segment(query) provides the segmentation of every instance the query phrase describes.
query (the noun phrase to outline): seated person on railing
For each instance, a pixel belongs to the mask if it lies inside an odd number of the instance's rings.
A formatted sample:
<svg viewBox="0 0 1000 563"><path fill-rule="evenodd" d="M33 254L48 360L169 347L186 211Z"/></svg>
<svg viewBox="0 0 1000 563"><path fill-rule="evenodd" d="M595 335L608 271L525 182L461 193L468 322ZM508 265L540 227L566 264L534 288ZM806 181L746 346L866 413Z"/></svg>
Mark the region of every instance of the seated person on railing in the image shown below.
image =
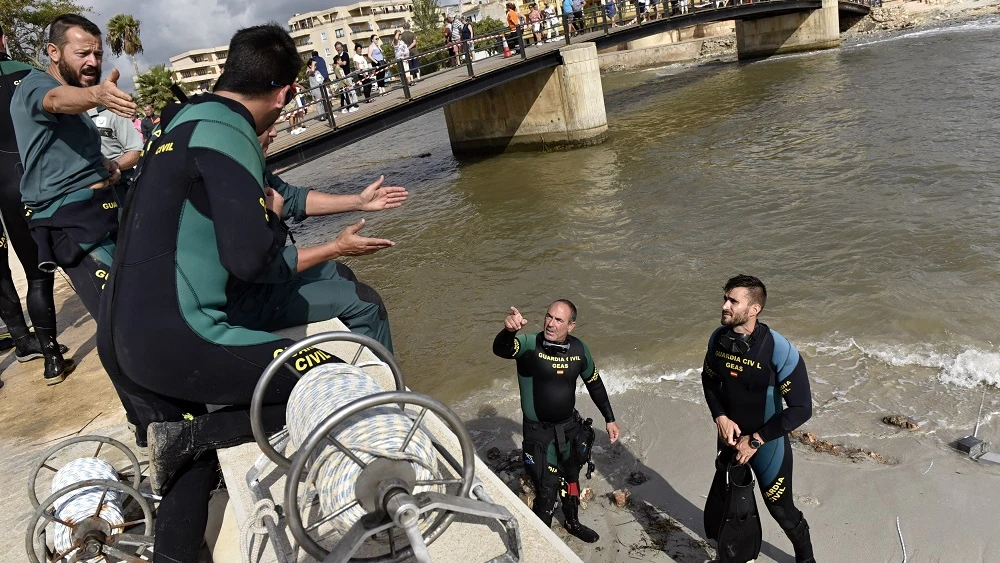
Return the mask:
<svg viewBox="0 0 1000 563"><path fill-rule="evenodd" d="M302 63L292 39L280 25L265 25L241 30L232 38L226 68L212 93L195 97L185 105L171 105L161 120L161 133L146 150L141 171L120 228L119 245L104 294L98 326L98 348L105 370L132 383L151 406L149 417L150 483L155 492L165 492L156 517L156 561L195 563L206 523L208 494L218 483L216 448L233 446L253 440L248 413L257 380L272 359L294 342L269 332L289 323L311 322L313 302L324 303L314 291L329 291L334 274L344 275L330 261L364 245L345 245L345 239L357 239L358 223L334 241L311 247L286 246L283 197L265 184L265 162L258 136L266 134L296 91L292 87ZM272 432L284 425L284 405L297 378L281 372L263 395L262 425ZM351 196L316 198L312 193L279 185L289 196L288 216L327 213ZM374 333L391 346L383 307L359 285L342 279L343 298L361 308L368 307L382 324ZM310 347L291 366L300 373L340 358ZM390 241L369 239L368 251L393 245ZM242 289L261 297L254 311Z"/></svg>

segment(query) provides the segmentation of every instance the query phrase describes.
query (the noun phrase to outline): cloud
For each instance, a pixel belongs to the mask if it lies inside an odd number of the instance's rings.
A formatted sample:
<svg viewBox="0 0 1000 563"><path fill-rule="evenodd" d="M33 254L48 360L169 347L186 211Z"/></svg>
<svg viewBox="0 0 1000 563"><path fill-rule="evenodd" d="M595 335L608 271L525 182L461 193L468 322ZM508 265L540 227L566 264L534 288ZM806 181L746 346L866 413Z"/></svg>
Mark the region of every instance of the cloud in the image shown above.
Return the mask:
<svg viewBox="0 0 1000 563"><path fill-rule="evenodd" d="M295 13L303 13L351 3L347 1L327 0L299 0L293 3L275 2L253 2L246 0L150 0L124 4L119 0L91 0L81 3L92 5L93 11L86 15L106 32L108 19L120 13L129 13L141 22L140 35L145 52L135 58L141 72L145 72L151 65L168 64L171 56L190 50L227 44L233 33L240 28L274 20L286 28L288 19ZM133 90L133 77L135 73L130 58L126 55L115 57L106 50L104 76L116 67L122 75L119 85L127 91Z"/></svg>

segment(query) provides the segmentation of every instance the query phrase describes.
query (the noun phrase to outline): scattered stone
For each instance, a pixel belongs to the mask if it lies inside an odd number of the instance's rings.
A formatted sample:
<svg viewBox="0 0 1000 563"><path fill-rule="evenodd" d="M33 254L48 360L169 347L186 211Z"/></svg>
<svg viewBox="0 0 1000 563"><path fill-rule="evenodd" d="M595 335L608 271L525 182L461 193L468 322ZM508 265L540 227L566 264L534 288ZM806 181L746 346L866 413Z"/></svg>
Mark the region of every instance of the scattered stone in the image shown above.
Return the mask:
<svg viewBox="0 0 1000 563"><path fill-rule="evenodd" d="M819 439L814 433L803 431L793 431L788 434L793 439L798 439L800 443L812 447L815 452L822 453L827 453L836 456L846 455L847 458L855 462L864 460L873 461L880 464L891 465L895 464L896 462L888 458L871 450L855 447L847 447L842 444L832 442L828 440Z"/></svg>
<svg viewBox="0 0 1000 563"><path fill-rule="evenodd" d="M620 508L624 508L628 503L631 496L630 490L626 489L617 489L612 494L612 498L615 505Z"/></svg>
<svg viewBox="0 0 1000 563"><path fill-rule="evenodd" d="M631 472L626 481L629 485L633 486L637 486L642 484L649 480L649 478L646 474L641 471L635 471Z"/></svg>
<svg viewBox="0 0 1000 563"><path fill-rule="evenodd" d="M592 488L588 487L587 488L583 488L580 494L580 499L583 501L589 501L594 499L595 494Z"/></svg>
<svg viewBox="0 0 1000 563"><path fill-rule="evenodd" d="M497 447L492 447L487 452L487 458L494 461L500 459L501 455L502 455L500 449Z"/></svg>
<svg viewBox="0 0 1000 563"><path fill-rule="evenodd" d="M919 428L919 424L911 418L904 415L890 415L882 418L882 422L886 424L892 425L909 430L915 430Z"/></svg>
<svg viewBox="0 0 1000 563"><path fill-rule="evenodd" d="M581 499L579 505L581 510L586 510L588 507L589 506L587 502Z"/></svg>
<svg viewBox="0 0 1000 563"><path fill-rule="evenodd" d="M818 441L817 437L814 433L810 432L803 432L799 438L801 443L808 445L814 445Z"/></svg>
<svg viewBox="0 0 1000 563"><path fill-rule="evenodd" d="M534 493L533 485L528 477L522 473L520 477L520 489L522 492L535 494Z"/></svg>
<svg viewBox="0 0 1000 563"><path fill-rule="evenodd" d="M533 492L523 492L518 494L518 498L529 508L533 508L533 503L535 496Z"/></svg>

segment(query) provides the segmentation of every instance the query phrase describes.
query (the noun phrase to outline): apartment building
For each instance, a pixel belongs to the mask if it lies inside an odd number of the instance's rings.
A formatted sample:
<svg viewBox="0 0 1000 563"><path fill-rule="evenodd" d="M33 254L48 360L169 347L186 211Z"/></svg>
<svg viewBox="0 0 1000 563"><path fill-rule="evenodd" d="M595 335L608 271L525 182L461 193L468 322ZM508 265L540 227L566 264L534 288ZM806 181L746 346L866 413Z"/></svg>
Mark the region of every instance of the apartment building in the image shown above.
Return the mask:
<svg viewBox="0 0 1000 563"><path fill-rule="evenodd" d="M212 87L224 68L228 52L228 45L188 51L170 58L170 69L176 81L180 83L189 84L208 90Z"/></svg>
<svg viewBox="0 0 1000 563"><path fill-rule="evenodd" d="M413 13L412 3L406 0L367 0L344 6L333 7L323 10L293 15L288 22L290 35L295 42L300 53L306 54L314 50L328 60L336 52L334 46L337 41L347 44L349 49L353 49L354 44L368 45L371 35L378 34L384 42L390 42L394 31L401 28L405 22L412 21Z"/></svg>

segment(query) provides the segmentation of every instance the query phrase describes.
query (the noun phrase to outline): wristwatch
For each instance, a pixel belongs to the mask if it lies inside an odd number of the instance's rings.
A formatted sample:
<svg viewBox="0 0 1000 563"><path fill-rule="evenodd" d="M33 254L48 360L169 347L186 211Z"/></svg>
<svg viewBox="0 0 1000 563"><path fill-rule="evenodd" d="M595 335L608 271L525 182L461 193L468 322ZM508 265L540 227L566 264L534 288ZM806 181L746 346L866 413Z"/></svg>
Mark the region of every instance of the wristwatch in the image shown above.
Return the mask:
<svg viewBox="0 0 1000 563"><path fill-rule="evenodd" d="M762 446L764 442L751 436L751 438L749 442L750 447L755 450Z"/></svg>

